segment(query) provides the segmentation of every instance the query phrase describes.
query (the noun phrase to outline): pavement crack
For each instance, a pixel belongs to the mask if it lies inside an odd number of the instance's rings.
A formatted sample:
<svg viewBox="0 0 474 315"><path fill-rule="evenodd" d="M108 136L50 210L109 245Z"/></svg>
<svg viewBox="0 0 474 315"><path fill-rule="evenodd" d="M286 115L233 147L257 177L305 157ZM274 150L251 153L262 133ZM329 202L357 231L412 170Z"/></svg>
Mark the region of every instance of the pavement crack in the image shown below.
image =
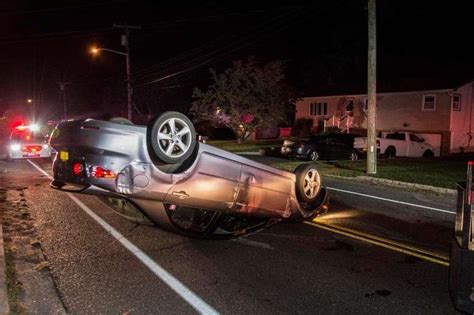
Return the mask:
<svg viewBox="0 0 474 315"><path fill-rule="evenodd" d="M174 249L181 246L189 243L189 241L188 240L184 240L186 241L178 242L178 243L166 246L156 249L150 250L147 252L159 252L167 250Z"/></svg>

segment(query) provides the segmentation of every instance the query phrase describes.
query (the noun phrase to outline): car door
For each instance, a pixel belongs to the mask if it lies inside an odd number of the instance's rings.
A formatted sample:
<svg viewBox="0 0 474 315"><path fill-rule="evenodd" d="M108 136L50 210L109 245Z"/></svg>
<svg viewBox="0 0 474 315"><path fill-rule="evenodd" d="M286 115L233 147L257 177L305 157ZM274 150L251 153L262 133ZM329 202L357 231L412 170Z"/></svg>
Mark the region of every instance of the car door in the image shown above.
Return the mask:
<svg viewBox="0 0 474 315"><path fill-rule="evenodd" d="M200 155L196 166L192 169L190 174L185 175L182 179L173 184L165 199L167 203L192 207L197 208L221 210L229 210L233 208L237 194L237 190L240 177L240 172L241 164L236 161L204 152Z"/></svg>
<svg viewBox="0 0 474 315"><path fill-rule="evenodd" d="M408 152L407 156L412 157L419 157L423 156L424 150L424 148L423 143L424 143L423 139L419 138L417 135L410 133L409 135L408 148Z"/></svg>
<svg viewBox="0 0 474 315"><path fill-rule="evenodd" d="M319 159L324 160L330 159L331 153L331 142L330 137L323 137L325 138L320 138L318 143L316 147L316 151L317 151L319 155Z"/></svg>
<svg viewBox="0 0 474 315"><path fill-rule="evenodd" d="M407 138L406 137L407 134L405 132L401 133L397 132L396 133L388 134L385 139L389 139L386 143L386 149L391 146L395 147L396 151L396 156L408 156L408 146L409 142Z"/></svg>
<svg viewBox="0 0 474 315"><path fill-rule="evenodd" d="M332 151L332 155L331 159L336 160L343 159L347 159L348 157L347 150L347 146L345 142L343 142L341 138L336 137L332 139L332 145L331 143Z"/></svg>

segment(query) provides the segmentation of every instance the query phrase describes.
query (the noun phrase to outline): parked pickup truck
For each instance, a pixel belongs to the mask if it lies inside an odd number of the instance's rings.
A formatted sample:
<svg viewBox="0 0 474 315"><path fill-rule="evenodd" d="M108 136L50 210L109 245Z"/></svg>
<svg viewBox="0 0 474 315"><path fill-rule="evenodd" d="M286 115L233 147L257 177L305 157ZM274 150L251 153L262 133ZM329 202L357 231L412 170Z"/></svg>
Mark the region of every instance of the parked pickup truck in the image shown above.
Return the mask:
<svg viewBox="0 0 474 315"><path fill-rule="evenodd" d="M397 156L404 157L434 157L434 149L430 144L426 143L424 139L414 133L408 132L387 133L384 138L377 138L377 152L379 152L387 157L393 157ZM365 153L367 149L367 137L359 137L354 139L354 148L358 150L362 153Z"/></svg>

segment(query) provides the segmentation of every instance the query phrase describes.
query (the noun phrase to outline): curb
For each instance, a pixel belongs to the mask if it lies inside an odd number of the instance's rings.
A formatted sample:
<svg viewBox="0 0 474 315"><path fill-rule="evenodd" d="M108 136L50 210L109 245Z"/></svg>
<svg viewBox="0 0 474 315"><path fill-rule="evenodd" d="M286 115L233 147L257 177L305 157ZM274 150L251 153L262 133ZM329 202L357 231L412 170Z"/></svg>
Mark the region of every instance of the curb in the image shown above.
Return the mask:
<svg viewBox="0 0 474 315"><path fill-rule="evenodd" d="M7 314L9 314L9 309L7 289L6 280L6 270L4 250L3 233L2 225L0 223L0 315Z"/></svg>
<svg viewBox="0 0 474 315"><path fill-rule="evenodd" d="M412 190L419 190L441 194L456 195L458 190L453 189L437 187L433 186L419 184L399 181L372 177L366 176L362 176L350 177L334 175L324 175L328 177L338 178L346 180L365 182L380 184L393 187L402 188Z"/></svg>

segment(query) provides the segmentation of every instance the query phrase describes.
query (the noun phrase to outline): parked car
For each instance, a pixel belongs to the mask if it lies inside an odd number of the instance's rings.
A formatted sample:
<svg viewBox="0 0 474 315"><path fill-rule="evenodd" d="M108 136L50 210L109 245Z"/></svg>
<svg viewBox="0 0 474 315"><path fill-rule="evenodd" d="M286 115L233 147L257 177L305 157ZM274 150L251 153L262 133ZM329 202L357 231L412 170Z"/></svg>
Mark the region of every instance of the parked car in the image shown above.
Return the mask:
<svg viewBox="0 0 474 315"><path fill-rule="evenodd" d="M18 125L11 133L9 139L6 145L7 160L11 160L31 158L50 158L52 153L52 149L49 144L46 137L36 125Z"/></svg>
<svg viewBox="0 0 474 315"><path fill-rule="evenodd" d="M356 135L350 134L332 134L328 135L314 135L305 140L293 141L285 140L281 149L281 154L289 158L299 158L312 161L321 160L337 160L342 159L357 160L359 157L358 151L354 149L353 145Z"/></svg>
<svg viewBox="0 0 474 315"><path fill-rule="evenodd" d="M396 132L387 134L386 136L377 138L377 148L379 152L389 158L397 156L404 157L434 157L434 150L432 146L424 141L425 140L414 133L408 132ZM361 152L366 152L367 148L367 137L357 137L354 142L354 147Z"/></svg>
<svg viewBox="0 0 474 315"><path fill-rule="evenodd" d="M229 152L196 141L196 133L192 123L185 115L175 112L167 112L154 119L146 126L133 125L126 120L103 121L90 119L62 122L57 126L50 139L50 143L58 152L54 161L52 188L63 191L97 195L121 215L138 222L150 222L164 228L196 237L211 238L223 238L241 235L261 229L276 222L311 218L326 211L328 199L326 190L321 184L321 177L314 164L302 164L292 173L276 169Z"/></svg>

